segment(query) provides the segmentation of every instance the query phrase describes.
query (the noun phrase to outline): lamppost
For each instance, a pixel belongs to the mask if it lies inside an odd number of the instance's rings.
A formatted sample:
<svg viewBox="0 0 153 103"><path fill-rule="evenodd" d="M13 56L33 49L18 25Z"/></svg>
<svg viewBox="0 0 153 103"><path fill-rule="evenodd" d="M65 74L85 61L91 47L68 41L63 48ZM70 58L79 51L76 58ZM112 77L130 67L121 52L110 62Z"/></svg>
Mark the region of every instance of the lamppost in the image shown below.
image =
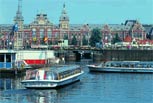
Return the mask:
<svg viewBox="0 0 153 103"><path fill-rule="evenodd" d="M88 48L89 46L89 29L88 24L86 24L87 36Z"/></svg>
<svg viewBox="0 0 153 103"><path fill-rule="evenodd" d="M9 45L9 49L13 49L12 46L12 42L10 40Z"/></svg>
<svg viewBox="0 0 153 103"><path fill-rule="evenodd" d="M89 46L89 30L87 34L88 38L88 42L87 40L88 44L88 48Z"/></svg>

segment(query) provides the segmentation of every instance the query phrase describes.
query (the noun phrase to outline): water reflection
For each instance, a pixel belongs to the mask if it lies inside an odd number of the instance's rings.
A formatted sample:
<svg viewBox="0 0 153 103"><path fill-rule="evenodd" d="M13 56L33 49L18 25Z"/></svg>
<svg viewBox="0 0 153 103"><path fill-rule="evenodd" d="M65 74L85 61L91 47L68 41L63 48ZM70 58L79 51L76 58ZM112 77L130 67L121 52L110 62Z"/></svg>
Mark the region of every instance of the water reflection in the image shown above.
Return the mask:
<svg viewBox="0 0 153 103"><path fill-rule="evenodd" d="M26 95L27 101L33 103L57 103L56 100L57 102L58 93L57 95L57 90L55 89L52 89L48 90L32 90L31 89L30 94Z"/></svg>
<svg viewBox="0 0 153 103"><path fill-rule="evenodd" d="M100 91L94 91L96 92L92 94L98 94L97 97L97 99L99 95L102 103L106 103L104 102L111 103L148 103L152 103L153 101L153 74L139 73L95 73L91 72L90 74L92 75L92 79L90 82L90 87L98 90ZM87 88L89 88L88 86ZM100 103L100 101L98 102ZM91 83L92 82L94 83ZM94 85L91 85L92 84Z"/></svg>
<svg viewBox="0 0 153 103"><path fill-rule="evenodd" d="M22 87L20 82L21 82L22 79L23 81L23 77L18 78L18 77L14 78L0 78L0 90L7 90L11 89L9 90L14 89L18 89Z"/></svg>
<svg viewBox="0 0 153 103"><path fill-rule="evenodd" d="M84 69L85 73L82 78L81 81L75 83L58 89L34 90L36 89L26 89L22 86L20 82L22 81L24 77L10 78L0 78L0 103L87 103L94 103L96 100L96 103L153 103L153 74L149 74L123 73L105 73L89 72L87 67L82 68Z"/></svg>
<svg viewBox="0 0 153 103"><path fill-rule="evenodd" d="M15 78L16 79L2 78L4 79L0 79L0 84L1 82L0 86L1 88L0 95L1 93L0 99L0 103L8 103L6 102L13 103L58 103L62 100L60 99L63 98L67 97L67 94L68 96L70 92L69 91L71 91L71 92L77 90L79 88L80 82L77 82L70 85L68 85L62 88L54 89L34 90L36 89L26 89L23 87L22 86L20 82L21 82L23 78L17 78L19 79Z"/></svg>

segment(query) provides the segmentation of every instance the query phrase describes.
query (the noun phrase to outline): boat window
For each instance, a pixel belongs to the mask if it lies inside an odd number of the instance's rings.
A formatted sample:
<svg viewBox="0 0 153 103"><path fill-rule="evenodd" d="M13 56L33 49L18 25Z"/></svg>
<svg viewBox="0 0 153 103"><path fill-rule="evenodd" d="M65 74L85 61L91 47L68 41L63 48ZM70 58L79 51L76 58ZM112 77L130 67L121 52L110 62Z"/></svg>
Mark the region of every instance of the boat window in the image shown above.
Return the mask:
<svg viewBox="0 0 153 103"><path fill-rule="evenodd" d="M133 68L135 67L134 64L131 64L130 67Z"/></svg>
<svg viewBox="0 0 153 103"><path fill-rule="evenodd" d="M27 71L26 72L26 78L27 80L31 80L36 79L36 75L37 71L33 71L29 70Z"/></svg>
<svg viewBox="0 0 153 103"><path fill-rule="evenodd" d="M105 63L104 66L109 67L111 66L111 63Z"/></svg>
<svg viewBox="0 0 153 103"><path fill-rule="evenodd" d="M125 67L129 67L129 65L127 64L125 64Z"/></svg>
<svg viewBox="0 0 153 103"><path fill-rule="evenodd" d="M60 73L59 72L59 77L58 75L59 79L62 79L67 77L81 72L81 68L75 68L77 69L72 69L65 71L64 71Z"/></svg>
<svg viewBox="0 0 153 103"><path fill-rule="evenodd" d="M46 79L51 80L57 80L58 78L57 73L53 72L46 72Z"/></svg>
<svg viewBox="0 0 153 103"><path fill-rule="evenodd" d="M147 65L145 64L143 64L143 68L147 68Z"/></svg>
<svg viewBox="0 0 153 103"><path fill-rule="evenodd" d="M142 67L141 64L137 64L136 66L137 68L141 68Z"/></svg>

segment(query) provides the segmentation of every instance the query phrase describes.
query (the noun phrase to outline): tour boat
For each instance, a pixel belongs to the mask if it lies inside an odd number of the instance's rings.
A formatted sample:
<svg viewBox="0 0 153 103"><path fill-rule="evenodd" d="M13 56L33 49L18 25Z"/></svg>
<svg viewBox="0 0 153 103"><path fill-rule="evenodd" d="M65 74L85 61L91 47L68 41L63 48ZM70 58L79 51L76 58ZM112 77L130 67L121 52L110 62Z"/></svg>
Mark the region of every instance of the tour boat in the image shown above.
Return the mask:
<svg viewBox="0 0 153 103"><path fill-rule="evenodd" d="M131 72L138 73L153 73L153 62L151 61L106 61L108 62L104 62L98 65L87 65L87 66L89 69L89 71L93 71L106 72L129 72L133 73Z"/></svg>
<svg viewBox="0 0 153 103"><path fill-rule="evenodd" d="M26 73L25 79L21 82L25 88L36 88L34 89L41 88L54 88L66 85L80 80L80 78L84 72L80 66L76 65L65 65L61 66L54 66L49 68L45 68L34 70L27 70Z"/></svg>

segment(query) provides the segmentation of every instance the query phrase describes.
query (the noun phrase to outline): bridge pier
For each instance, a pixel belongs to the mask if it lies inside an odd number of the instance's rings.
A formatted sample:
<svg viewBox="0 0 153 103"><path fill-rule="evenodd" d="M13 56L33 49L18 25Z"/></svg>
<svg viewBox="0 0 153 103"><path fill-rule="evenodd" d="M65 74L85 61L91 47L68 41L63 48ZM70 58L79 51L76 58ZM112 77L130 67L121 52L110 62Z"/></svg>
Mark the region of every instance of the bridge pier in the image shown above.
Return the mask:
<svg viewBox="0 0 153 103"><path fill-rule="evenodd" d="M65 50L64 53L66 61L80 61L84 59L90 59L95 62L102 61L153 61L153 50L89 50L91 49L87 50L81 50L77 49L79 50Z"/></svg>
<svg viewBox="0 0 153 103"><path fill-rule="evenodd" d="M81 61L83 59L92 59L93 61L93 51L89 52L83 51L68 51L70 52L65 52L65 57L66 61Z"/></svg>

